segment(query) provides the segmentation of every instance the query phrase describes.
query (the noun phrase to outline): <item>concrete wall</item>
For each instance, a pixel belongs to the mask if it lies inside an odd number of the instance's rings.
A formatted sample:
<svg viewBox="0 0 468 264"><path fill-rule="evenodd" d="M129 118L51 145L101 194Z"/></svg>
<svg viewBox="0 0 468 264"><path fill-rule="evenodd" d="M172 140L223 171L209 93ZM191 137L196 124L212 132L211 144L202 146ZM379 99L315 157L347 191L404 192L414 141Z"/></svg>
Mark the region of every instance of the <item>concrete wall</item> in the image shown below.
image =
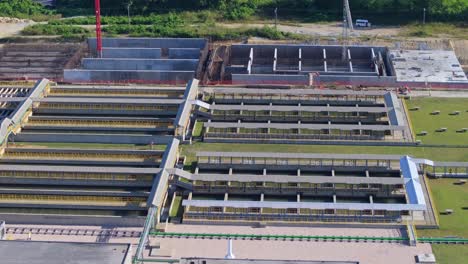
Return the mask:
<svg viewBox="0 0 468 264"><path fill-rule="evenodd" d="M232 83L235 84L279 84L302 85L309 85L309 75L284 75L252 74L250 75L246 74L232 74Z"/></svg>
<svg viewBox="0 0 468 264"><path fill-rule="evenodd" d="M93 216L85 216L49 215L8 214L4 214L0 214L0 218L4 221L9 224L31 224L38 225L42 224L47 225L84 225L108 226L131 227L139 227L144 225L145 217L115 217Z"/></svg>
<svg viewBox="0 0 468 264"><path fill-rule="evenodd" d="M231 50L231 58L233 62L232 64L239 62L244 65L248 60L250 49L254 48L254 60L264 58L273 59L274 55L274 50L277 49L278 54L278 58L285 57L297 58L299 53L299 49L302 49L302 59L316 59L323 60L323 49L326 50L327 59L337 60L341 60L342 52L342 46L336 45L317 45L277 44L264 45L262 44L238 44L236 45L232 45ZM350 50L352 60L353 59L367 59L371 62L371 48L373 48L376 54L380 51L383 55L387 55L387 49L384 47L360 46L351 46L347 48Z"/></svg>
<svg viewBox="0 0 468 264"><path fill-rule="evenodd" d="M149 144L152 142L155 144L168 144L174 138L171 136L164 136L142 135L123 135L101 134L84 134L50 133L28 133L24 132L13 136L9 136L12 138L11 141L18 142L52 142L75 143L90 143L113 144Z"/></svg>
<svg viewBox="0 0 468 264"><path fill-rule="evenodd" d="M367 86L375 85L378 86L394 86L397 84L396 77L392 76L382 77L373 76L375 77L367 76L369 77L363 76L350 76L328 75L320 75L319 79L320 83L327 83L348 84L359 85L361 84ZM317 83L317 79L318 78L314 77L314 83Z"/></svg>
<svg viewBox="0 0 468 264"><path fill-rule="evenodd" d="M170 48L168 51L168 57L171 59L198 59L200 56L200 49L198 48Z"/></svg>
<svg viewBox="0 0 468 264"><path fill-rule="evenodd" d="M158 59L122 59L106 58L102 59L96 58L86 58L82 60L82 68L90 70L134 70L171 71L195 71L198 65L198 59L182 59L178 60Z"/></svg>
<svg viewBox="0 0 468 264"><path fill-rule="evenodd" d="M205 39L193 38L103 38L102 41L103 47L126 48L130 47L137 48L196 48L201 49L205 47L206 41ZM96 38L89 38L88 43L89 47L92 52L96 52Z"/></svg>
<svg viewBox="0 0 468 264"><path fill-rule="evenodd" d="M161 56L161 49L159 48L103 48L103 58L128 58L151 59L159 59Z"/></svg>
<svg viewBox="0 0 468 264"><path fill-rule="evenodd" d="M181 84L185 84L195 76L194 71L134 71L122 70L118 71L94 70L64 70L64 80L67 82L125 82L148 83L162 83Z"/></svg>

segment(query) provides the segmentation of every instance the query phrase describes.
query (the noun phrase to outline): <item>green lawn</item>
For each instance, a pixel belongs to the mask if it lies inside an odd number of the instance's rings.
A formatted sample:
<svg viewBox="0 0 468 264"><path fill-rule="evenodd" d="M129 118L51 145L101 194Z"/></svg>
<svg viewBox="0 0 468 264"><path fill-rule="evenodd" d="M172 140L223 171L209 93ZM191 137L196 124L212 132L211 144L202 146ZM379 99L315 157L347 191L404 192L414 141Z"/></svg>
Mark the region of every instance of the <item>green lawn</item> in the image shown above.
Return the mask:
<svg viewBox="0 0 468 264"><path fill-rule="evenodd" d="M453 245L435 244L437 245L432 245L432 248L434 253L436 257L436 260L438 264L459 264L466 263L466 262L468 258L468 246L464 245Z"/></svg>
<svg viewBox="0 0 468 264"><path fill-rule="evenodd" d="M195 137L200 137L202 134L203 127L204 123L202 122L196 121L196 122L194 126L192 136Z"/></svg>
<svg viewBox="0 0 468 264"><path fill-rule="evenodd" d="M176 196L174 199L174 203L169 215L171 217L175 217L182 216L183 211L182 202L182 197L180 196Z"/></svg>
<svg viewBox="0 0 468 264"><path fill-rule="evenodd" d="M418 235L428 237L458 236L461 237L468 238L468 210L464 210L463 207L468 207L468 185L456 185L452 183L459 181L456 179L432 179L429 181L432 192L432 196L434 200L435 206L438 211L443 211L446 209L453 209L455 212L451 215L439 215L439 220L440 228L435 230L418 230Z"/></svg>
<svg viewBox="0 0 468 264"><path fill-rule="evenodd" d="M413 127L413 130L416 135L416 139L420 140L426 144L447 144L468 145L468 132L462 133L456 133L457 130L468 127L468 98L415 98L406 101L409 111ZM442 127L448 128L446 132L437 132L435 131ZM436 110L440 110L440 115L431 115L431 112ZM429 133L424 136L417 135L422 131L426 131ZM451 115L449 114L455 111L460 111L460 115ZM420 107L420 109L412 112L410 109L415 107Z"/></svg>

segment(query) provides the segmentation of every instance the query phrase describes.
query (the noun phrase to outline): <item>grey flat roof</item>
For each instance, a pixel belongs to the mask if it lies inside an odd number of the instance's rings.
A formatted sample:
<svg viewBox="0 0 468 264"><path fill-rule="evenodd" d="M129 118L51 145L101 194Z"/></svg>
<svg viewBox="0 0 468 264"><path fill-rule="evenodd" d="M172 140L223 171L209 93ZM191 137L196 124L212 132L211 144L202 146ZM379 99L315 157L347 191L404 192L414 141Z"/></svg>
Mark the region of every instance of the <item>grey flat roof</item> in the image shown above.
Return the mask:
<svg viewBox="0 0 468 264"><path fill-rule="evenodd" d="M184 100L185 100L180 106L177 113L176 118L174 121L174 126L182 126L182 127L186 125L190 117L190 115L192 108L192 103L189 101L195 99L198 93L198 90L199 80L195 79L193 79L188 82L186 90L184 94Z"/></svg>
<svg viewBox="0 0 468 264"><path fill-rule="evenodd" d="M94 173L113 173L136 174L157 174L162 170L159 168L142 168L120 167L102 167L80 166L54 166L46 165L10 165L12 164L4 165L0 164L0 171L32 171L55 172L71 172Z"/></svg>
<svg viewBox="0 0 468 264"><path fill-rule="evenodd" d="M130 258L131 253L129 252L130 244L85 243L69 242L24 241L12 240L2 240L0 243L1 264L16 264L20 263L35 264L104 264L124 264L126 259Z"/></svg>
<svg viewBox="0 0 468 264"><path fill-rule="evenodd" d="M308 124L286 123L249 123L227 122L205 122L204 125L206 127L221 128L246 128L250 129L263 128L288 129L311 129L315 130L322 129L354 130L363 130L384 131L393 130L391 131L400 130L404 130L407 128L404 126L378 125L356 125L334 124Z"/></svg>
<svg viewBox="0 0 468 264"><path fill-rule="evenodd" d="M21 102L27 99L29 97L0 97L0 102Z"/></svg>
<svg viewBox="0 0 468 264"><path fill-rule="evenodd" d="M210 106L210 109L215 110L237 110L260 111L297 111L320 112L324 111L337 112L358 112L381 113L387 113L390 109L386 107L348 107L326 106L300 106L296 105L292 106L286 105L225 105L215 104Z"/></svg>
<svg viewBox="0 0 468 264"><path fill-rule="evenodd" d="M227 157L241 157L264 158L288 158L295 159L299 158L306 159L339 159L374 160L400 160L401 156L399 155L370 154L343 154L311 153L290 153L268 152L208 152L204 151L202 152L197 152L196 155L198 157L206 156Z"/></svg>
<svg viewBox="0 0 468 264"><path fill-rule="evenodd" d="M394 93L388 93L384 96L386 105L389 109L389 111L388 115L390 120L390 124L395 125L399 125L404 126L405 124L405 120L403 117L403 111L404 111L401 106L400 102L396 94Z"/></svg>
<svg viewBox="0 0 468 264"><path fill-rule="evenodd" d="M403 178L372 177L356 177L348 176L350 177L314 176L301 176L279 175L268 175L240 174L201 174L181 173L179 169L175 169L171 172L179 176L190 180L213 181L228 181L251 182L268 182L287 183L291 182L296 183L338 183L361 184L385 184L389 185L404 184Z"/></svg>
<svg viewBox="0 0 468 264"><path fill-rule="evenodd" d="M354 96L375 96L382 97L389 92L385 91L360 91L346 90L314 89L263 89L241 88L218 88L204 87L203 91L211 91L215 93L226 94L232 94L239 95L243 94L254 95L267 95L269 94L273 96L280 95L308 96L309 95L328 95L347 96L345 95Z"/></svg>
<svg viewBox="0 0 468 264"><path fill-rule="evenodd" d="M204 200L183 200L182 206L209 207L222 207L245 208L268 208L285 209L289 208L308 209L333 209L356 210L381 210L394 211L415 210L419 211L426 210L426 205L414 204L405 204L367 203L346 203L312 202L282 202L260 201L236 201Z"/></svg>
<svg viewBox="0 0 468 264"><path fill-rule="evenodd" d="M129 98L92 98L86 97L82 98L78 97L48 97L46 98L34 99L34 102L55 103L98 103L121 104L169 104L178 105L184 101L181 99L151 99Z"/></svg>

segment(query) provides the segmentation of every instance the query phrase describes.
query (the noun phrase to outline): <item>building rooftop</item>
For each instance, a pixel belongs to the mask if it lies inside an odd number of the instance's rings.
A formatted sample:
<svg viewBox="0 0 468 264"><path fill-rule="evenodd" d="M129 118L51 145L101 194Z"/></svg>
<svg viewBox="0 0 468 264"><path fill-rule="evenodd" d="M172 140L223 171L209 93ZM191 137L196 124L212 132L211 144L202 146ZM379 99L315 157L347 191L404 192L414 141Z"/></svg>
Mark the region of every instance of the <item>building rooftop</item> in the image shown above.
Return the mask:
<svg viewBox="0 0 468 264"><path fill-rule="evenodd" d="M0 248L1 264L8 264L26 263L31 264L61 264L65 263L70 264L120 264L127 263L131 257L130 248L130 244L111 244L89 243L56 242L34 241L24 241L2 240L0 243Z"/></svg>
<svg viewBox="0 0 468 264"><path fill-rule="evenodd" d="M390 58L398 81L403 82L468 82L468 80L454 52L453 51L433 50L390 50Z"/></svg>

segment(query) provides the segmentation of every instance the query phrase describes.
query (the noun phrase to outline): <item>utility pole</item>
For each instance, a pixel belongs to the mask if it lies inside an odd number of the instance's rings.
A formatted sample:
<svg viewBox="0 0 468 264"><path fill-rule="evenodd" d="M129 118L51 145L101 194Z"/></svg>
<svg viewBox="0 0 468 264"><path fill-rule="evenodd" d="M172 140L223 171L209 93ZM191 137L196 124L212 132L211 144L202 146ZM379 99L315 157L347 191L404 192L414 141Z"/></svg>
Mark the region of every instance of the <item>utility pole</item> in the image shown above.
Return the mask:
<svg viewBox="0 0 468 264"><path fill-rule="evenodd" d="M100 0L95 0L95 6L96 26L96 45L97 56L100 58L102 58L102 46L101 27L101 17L100 4Z"/></svg>
<svg viewBox="0 0 468 264"><path fill-rule="evenodd" d="M348 29L353 30L353 26L352 21L351 14L349 6L349 1L347 0L343 0L343 22L342 43L342 60L345 61L347 56L346 55L346 51L348 43L348 39L349 35L348 33Z"/></svg>
<svg viewBox="0 0 468 264"><path fill-rule="evenodd" d="M346 21L347 19L347 24L348 28L352 31L354 30L352 18L349 4L349 0L343 0L343 5Z"/></svg>

